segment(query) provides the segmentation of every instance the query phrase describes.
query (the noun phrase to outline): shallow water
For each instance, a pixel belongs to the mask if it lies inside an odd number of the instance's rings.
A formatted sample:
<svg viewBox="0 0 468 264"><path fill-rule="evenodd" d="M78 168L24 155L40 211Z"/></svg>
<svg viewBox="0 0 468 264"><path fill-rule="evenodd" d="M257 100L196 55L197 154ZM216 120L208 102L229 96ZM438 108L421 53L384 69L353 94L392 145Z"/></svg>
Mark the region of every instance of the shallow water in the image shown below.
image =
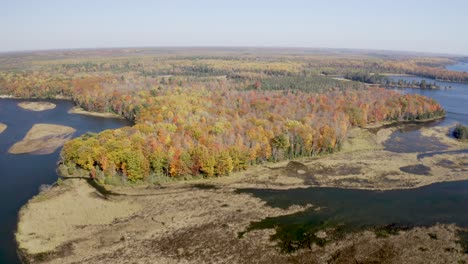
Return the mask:
<svg viewBox="0 0 468 264"><path fill-rule="evenodd" d="M305 211L277 217L269 217L257 222L253 222L247 230L275 228L277 233L271 238L276 240L283 250L287 252L293 251L299 248L307 248L312 243L324 243L314 235L317 231L329 228L335 228L335 232L328 231L329 235L337 237L345 233L371 228L378 228L392 226L398 228L405 228L413 226L429 226L437 223L450 224L454 223L462 227L468 227L468 181L438 183L416 189L402 190L378 191L317 187L282 190L260 189L239 189L238 193L247 193L259 198L266 202L268 206L282 208L284 209L294 205L304 206L310 204L314 206Z"/></svg>
<svg viewBox="0 0 468 264"><path fill-rule="evenodd" d="M39 112L27 111L17 106L18 103L26 100L0 99L0 122L9 126L0 136L0 178L2 183L0 187L0 263L10 264L19 263L16 252L13 234L15 230L18 210L33 196L38 193L39 185L44 184L50 184L58 180L55 170L59 155L60 149L49 155L20 154L20 155L9 154L8 149L15 143L23 138L31 127L37 123L46 123L63 125L75 128L74 138L87 132L94 132L121 127L129 124L126 120L118 119L110 119L81 115L71 115L66 112L73 106L72 102L64 100L49 100L57 105L56 109Z"/></svg>
<svg viewBox="0 0 468 264"><path fill-rule="evenodd" d="M466 106L468 102L468 84L435 81L430 79L411 76L388 76L394 80L402 79L409 82L425 80L430 83L435 82L441 87L447 87L447 89L443 88L434 90L428 89L400 88L394 88L396 91L409 94L420 94L434 99L438 101L446 111L446 117L442 120L414 125L403 126L393 133L390 137L384 144L386 150L401 153L438 151L438 152L446 150L447 146L435 138L421 137L420 128L427 127L453 125L457 123L468 125L468 107Z"/></svg>
<svg viewBox="0 0 468 264"><path fill-rule="evenodd" d="M408 153L421 152L438 151L442 151L447 150L448 146L435 137L423 137L420 131L421 125L414 125L415 129L412 130L406 129L403 127L392 133L387 141L384 142L385 150L398 153ZM433 122L431 125L435 125Z"/></svg>

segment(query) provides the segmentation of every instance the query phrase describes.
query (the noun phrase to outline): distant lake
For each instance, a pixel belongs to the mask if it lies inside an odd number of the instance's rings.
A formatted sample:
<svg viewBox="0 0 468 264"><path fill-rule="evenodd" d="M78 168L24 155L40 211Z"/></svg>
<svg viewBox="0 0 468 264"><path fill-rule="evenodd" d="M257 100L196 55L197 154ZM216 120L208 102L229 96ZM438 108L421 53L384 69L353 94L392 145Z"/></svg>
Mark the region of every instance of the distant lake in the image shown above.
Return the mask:
<svg viewBox="0 0 468 264"><path fill-rule="evenodd" d="M425 89L403 88L394 88L394 90L409 94L420 94L434 99L438 101L446 111L447 115L443 124L458 122L468 126L468 84L438 81L430 79L413 76L388 76L393 80L397 81L401 79L408 82L425 80L429 83L435 83L441 87L441 89Z"/></svg>
<svg viewBox="0 0 468 264"><path fill-rule="evenodd" d="M0 134L0 256L0 264L11 264L20 263L16 254L16 247L13 236L16 228L17 214L19 210L30 198L38 193L39 186L43 184L51 184L57 180L56 164L59 159L60 149L49 155L40 155L24 154L16 155L8 153L8 149L15 143L23 138L31 127L37 123L59 124L75 128L74 138L87 132L97 132L107 129L113 129L128 125L128 121L121 119L113 119L82 115L67 114L67 111L74 106L71 101L61 100L47 100L57 105L55 109L39 112L28 111L16 106L19 102L27 100L0 99L0 122L8 126L6 130Z"/></svg>
<svg viewBox="0 0 468 264"><path fill-rule="evenodd" d="M448 70L462 72L468 72L468 63L462 62L458 62L458 63L451 65L447 65L446 68Z"/></svg>

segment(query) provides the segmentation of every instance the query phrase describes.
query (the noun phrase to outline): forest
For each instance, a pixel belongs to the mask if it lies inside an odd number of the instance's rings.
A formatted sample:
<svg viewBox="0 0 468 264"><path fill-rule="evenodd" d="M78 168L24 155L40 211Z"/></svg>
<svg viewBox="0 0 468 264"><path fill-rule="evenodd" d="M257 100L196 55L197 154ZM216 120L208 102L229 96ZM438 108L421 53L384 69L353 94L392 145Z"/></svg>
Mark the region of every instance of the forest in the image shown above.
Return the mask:
<svg viewBox="0 0 468 264"><path fill-rule="evenodd" d="M428 82L424 79L420 81L407 81L403 79L398 79L398 81L392 79L386 76L378 74L374 74L369 72L351 72L344 75L345 79L361 82L368 84L377 84L384 87L403 87L408 88L431 89L440 89L440 86L434 82L432 83Z"/></svg>
<svg viewBox="0 0 468 264"><path fill-rule="evenodd" d="M319 155L339 150L350 128L389 121L422 120L440 117L445 114L440 105L431 99L416 95L405 95L381 88L366 86L364 80L348 81L332 79L333 75L357 76L356 71L378 73L403 73L453 81L468 81L468 74L445 71L441 65L453 63L453 58L433 58L403 55L389 58L381 55L313 51L229 50L175 50L129 49L125 50L93 50L42 52L17 56L0 56L0 93L25 98L67 98L87 110L118 113L133 122L134 126L93 134L89 133L66 143L61 153L63 166L68 175L84 173L104 183L115 184L158 181L163 178L210 177L220 176L243 170L252 165L299 157Z"/></svg>

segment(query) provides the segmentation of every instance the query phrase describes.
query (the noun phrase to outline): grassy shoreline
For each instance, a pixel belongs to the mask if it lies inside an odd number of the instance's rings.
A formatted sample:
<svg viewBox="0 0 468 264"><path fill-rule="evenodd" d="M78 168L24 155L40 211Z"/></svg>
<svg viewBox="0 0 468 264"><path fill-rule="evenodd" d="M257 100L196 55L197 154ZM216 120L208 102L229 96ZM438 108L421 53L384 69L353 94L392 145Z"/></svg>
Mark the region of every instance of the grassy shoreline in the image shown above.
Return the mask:
<svg viewBox="0 0 468 264"><path fill-rule="evenodd" d="M124 187L120 186L92 186L87 179L63 179L49 191L39 194L20 210L19 225L37 226L39 219L57 219L51 222L41 223L55 232L53 236L45 231L38 231L40 235L30 235L23 229L19 228L16 234L20 255L27 260L41 260L53 263L69 263L98 258L107 252L117 250L112 245L144 244L146 240L138 238L147 236L162 242L168 236L176 236L188 230L202 239L221 241L237 249L241 244L257 252L256 247L264 245L274 230L268 229L248 233L241 239L236 238L238 232L244 230L252 221L304 211L309 207L292 207L284 210L270 207L260 200L250 195L235 193L237 189L252 188L282 190L308 188L316 184L306 180L313 176L321 187L337 187L349 189L383 190L415 188L437 182L467 179L452 171L452 167L448 168L434 165L446 159L462 164L467 157L462 154L442 154L417 161L417 153L391 153L382 149L381 141L390 136L386 132L383 139L365 129L355 128L343 151L317 158L304 158L252 167L245 171L226 177L193 180L154 185ZM409 243L411 248L421 246L436 249L441 245L449 245L454 248L460 247L455 243L458 227L437 225L428 227L415 227L408 230L398 230L390 234L377 228L374 235L373 229L353 234L336 242L343 245L363 235L369 240L359 243L378 243L395 241L395 245ZM107 210L122 202L143 208L128 216L112 216L109 224L87 224L86 220L66 220L59 216L79 200L84 209L97 203L102 205L99 210ZM432 176L418 175L401 172L399 176L391 174L400 167L420 162L432 168ZM428 237L428 233L438 236L439 240L429 239L422 242L412 237L407 243L409 234ZM258 250L279 258L283 256L270 243L267 249ZM424 134L431 137L435 134L445 135L445 129L431 129ZM451 148L458 149L467 147L454 139L450 139ZM148 253L144 246L138 253L127 255L138 259ZM342 248L326 244L324 249L341 252ZM55 221L65 222L62 231L57 231ZM178 244L168 243L166 250L177 250ZM90 246L108 241L96 250L90 250ZM194 228L211 222L215 226L199 229ZM185 234L185 239L196 245L193 236ZM155 259L161 259L160 251L152 251ZM460 258L458 254L447 252L448 256ZM208 239L206 229L215 232ZM424 251L416 251L418 256L424 257ZM167 260L175 261L179 258L175 255ZM31 251L32 244L40 247ZM321 251L315 253L321 256L325 253ZM45 212L44 208L55 208ZM209 246L211 251L217 248Z"/></svg>
<svg viewBox="0 0 468 264"><path fill-rule="evenodd" d="M71 114L77 114L93 116L105 118L113 118L126 119L122 116L114 113L106 112L97 112L84 110L84 109L78 106L75 106L69 110L68 113Z"/></svg>
<svg viewBox="0 0 468 264"><path fill-rule="evenodd" d="M100 187L110 192L112 191L106 188L106 186L110 187L113 186L133 188L143 186L152 186L162 184L169 184L181 182L203 181L211 178L205 178L201 175L198 177L193 176L187 177L180 177L174 178L167 176L160 176L160 180L155 182L141 181L135 183L117 184L118 185L110 184L106 184L97 180L94 180L95 184L100 185ZM444 116L421 120L399 120L377 123L379 124L372 124L362 127L375 133L380 130L396 127L401 125L416 124L421 124L428 123L443 119L445 115ZM261 164L252 165L244 171L231 173L231 175L219 176L217 177L230 177L235 174L247 172L252 168L270 166L268 165L276 166L279 164L287 163L291 161L313 159L317 159L333 155L341 152L340 149L331 153L323 153L313 156L298 157L294 159L275 162L268 162ZM77 177L84 178L90 178L88 171L78 168L73 168L74 171L78 170L78 174L74 175L70 175L68 172L68 168L61 160L57 169L57 173L63 178L73 178ZM385 141L389 137L388 133L385 138L377 140L381 142Z"/></svg>

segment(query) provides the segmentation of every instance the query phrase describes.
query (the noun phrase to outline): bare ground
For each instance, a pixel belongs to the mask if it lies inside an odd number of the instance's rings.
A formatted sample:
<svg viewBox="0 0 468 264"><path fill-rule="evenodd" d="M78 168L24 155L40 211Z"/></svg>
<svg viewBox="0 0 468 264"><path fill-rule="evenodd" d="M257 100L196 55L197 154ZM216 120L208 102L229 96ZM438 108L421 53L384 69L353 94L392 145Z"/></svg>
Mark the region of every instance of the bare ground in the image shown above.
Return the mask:
<svg viewBox="0 0 468 264"><path fill-rule="evenodd" d="M20 102L22 103L18 103L18 106L24 109L32 111L42 111L54 109L56 106L55 104L48 102Z"/></svg>
<svg viewBox="0 0 468 264"><path fill-rule="evenodd" d="M75 131L75 129L71 127L59 125L49 124L35 124L28 132L24 138L20 141L16 143L10 148L8 152L12 154L32 153L35 154L49 154L53 153L56 149L63 145L66 141L70 139Z"/></svg>
<svg viewBox="0 0 468 264"><path fill-rule="evenodd" d="M309 249L300 250L290 254L281 253L276 244L270 237L275 231L271 229L251 231L239 239L239 233L245 230L252 221L302 211L310 206L294 206L284 209L269 206L262 200L253 196L235 192L239 187L281 189L314 186L334 186L348 188L374 189L412 188L435 182L468 179L467 167L468 159L466 154L454 152L443 153L418 159L417 153L394 153L383 150L381 143L390 135L386 132L373 134L365 130L357 129L352 131L350 139L341 152L318 158L308 158L256 167L229 177L174 183L161 186L115 187L109 189L118 195L103 197L84 180L68 179L61 185L32 199L21 211L16 238L23 258L34 263L44 262L49 263L468 263L468 256L457 240L456 234L458 227L451 225L437 225L430 227L421 227L400 231L388 237L377 237L374 232L366 231L348 234L344 238L321 247L314 245ZM429 172L422 174L400 169L414 165L420 165L430 168ZM459 150L467 145L452 144L448 150Z"/></svg>

